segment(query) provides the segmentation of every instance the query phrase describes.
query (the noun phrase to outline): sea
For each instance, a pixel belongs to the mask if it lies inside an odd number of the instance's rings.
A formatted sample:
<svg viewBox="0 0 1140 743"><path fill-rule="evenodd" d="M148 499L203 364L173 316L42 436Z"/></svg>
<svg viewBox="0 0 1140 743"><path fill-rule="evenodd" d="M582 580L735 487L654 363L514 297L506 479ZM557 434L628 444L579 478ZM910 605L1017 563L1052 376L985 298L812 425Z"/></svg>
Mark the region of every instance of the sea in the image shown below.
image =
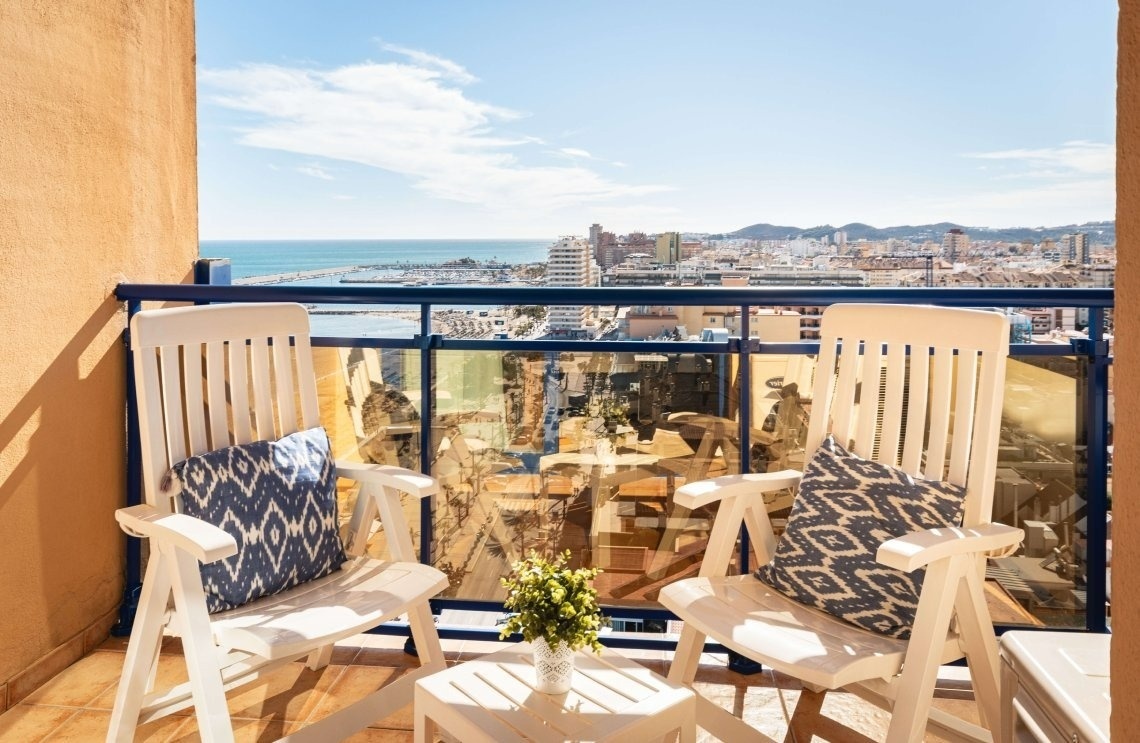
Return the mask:
<svg viewBox="0 0 1140 743"><path fill-rule="evenodd" d="M387 240L204 240L200 242L200 256L204 258L228 258L231 262L232 277L235 283L256 282L259 277L290 277L300 273L363 266L406 264L438 264L451 260L470 258L480 262L498 262L512 264L544 262L553 239ZM362 313L379 309L374 305L337 305L335 314L322 312L318 306L312 314L313 335L380 337L410 337L419 330L417 322ZM331 272L317 277L285 278L274 281L275 286L320 286L339 285L344 273ZM387 274L397 275L401 271L376 271L376 278L383 279ZM401 306L391 305L382 309L417 309L415 305ZM454 307L441 307L438 309L467 309ZM365 275L354 271L354 278ZM351 310L358 314L341 314Z"/></svg>

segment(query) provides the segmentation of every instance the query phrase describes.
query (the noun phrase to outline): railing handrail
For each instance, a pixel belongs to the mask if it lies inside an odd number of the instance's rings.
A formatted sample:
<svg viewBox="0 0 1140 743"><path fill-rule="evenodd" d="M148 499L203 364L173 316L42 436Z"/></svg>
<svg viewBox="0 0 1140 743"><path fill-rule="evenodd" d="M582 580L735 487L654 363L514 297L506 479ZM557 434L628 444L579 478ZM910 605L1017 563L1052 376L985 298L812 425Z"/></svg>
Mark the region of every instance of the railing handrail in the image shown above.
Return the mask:
<svg viewBox="0 0 1140 743"><path fill-rule="evenodd" d="M518 304L647 305L825 306L839 302L921 303L957 307L1114 307L1114 290L1110 288L925 288L777 287L599 287L429 286L424 287L348 285L342 286L289 286L154 284L122 283L115 288L116 298L125 301L226 301L239 302L284 301L337 304L451 304L484 305Z"/></svg>

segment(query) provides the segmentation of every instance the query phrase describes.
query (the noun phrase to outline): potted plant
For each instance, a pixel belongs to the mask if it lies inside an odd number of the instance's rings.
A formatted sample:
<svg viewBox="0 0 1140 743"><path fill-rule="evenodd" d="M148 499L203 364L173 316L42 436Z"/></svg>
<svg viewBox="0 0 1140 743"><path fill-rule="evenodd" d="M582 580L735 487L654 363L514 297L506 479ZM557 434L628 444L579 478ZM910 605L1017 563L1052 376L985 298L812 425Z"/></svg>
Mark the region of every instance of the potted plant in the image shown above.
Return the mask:
<svg viewBox="0 0 1140 743"><path fill-rule="evenodd" d="M598 640L598 630L608 621L602 615L592 583L600 570L596 568L570 569L567 565L571 555L569 549L549 561L532 550L529 556L513 564L510 575L501 579L501 583L509 591L504 606L514 612L501 630L500 638L520 632L525 640L533 644L538 691L553 694L564 693L570 689L573 668L573 654L585 646L600 654L602 646Z"/></svg>

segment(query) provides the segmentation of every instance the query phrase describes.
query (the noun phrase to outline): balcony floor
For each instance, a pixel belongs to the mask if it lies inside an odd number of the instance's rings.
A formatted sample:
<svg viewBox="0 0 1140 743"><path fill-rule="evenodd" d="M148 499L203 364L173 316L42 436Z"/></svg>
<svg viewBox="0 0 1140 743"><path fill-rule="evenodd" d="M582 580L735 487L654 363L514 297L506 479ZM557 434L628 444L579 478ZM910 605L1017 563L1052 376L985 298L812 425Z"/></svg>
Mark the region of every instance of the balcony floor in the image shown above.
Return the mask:
<svg viewBox="0 0 1140 743"><path fill-rule="evenodd" d="M309 671L298 661L229 696L231 714L237 723L236 741L272 741L310 721L318 719L380 686L417 662L402 652L403 639L387 636L361 635L338 645L330 665L319 671ZM110 638L98 649L78 661L0 717L0 740L39 741L103 741L126 648L126 639ZM787 732L779 696L769 672L746 677L728 670L723 655L705 655L697 679L701 692L778 740ZM834 692L827 695L821 713L805 717L803 730L796 721L799 741L879 741L883 739L888 715L851 694ZM141 727L137 741L199 741L191 709ZM955 681L965 669L946 668L935 705L972 720L978 720L972 696ZM413 741L411 705L352 737L351 741ZM443 641L448 663L462 662L501 647L497 642ZM158 673L168 681L186 677L178 641L166 641ZM618 650L663 675L668 669L667 654L661 651ZM792 710L799 695L796 682L780 680L786 705ZM697 741L715 740L700 730ZM926 740L941 740L930 734Z"/></svg>

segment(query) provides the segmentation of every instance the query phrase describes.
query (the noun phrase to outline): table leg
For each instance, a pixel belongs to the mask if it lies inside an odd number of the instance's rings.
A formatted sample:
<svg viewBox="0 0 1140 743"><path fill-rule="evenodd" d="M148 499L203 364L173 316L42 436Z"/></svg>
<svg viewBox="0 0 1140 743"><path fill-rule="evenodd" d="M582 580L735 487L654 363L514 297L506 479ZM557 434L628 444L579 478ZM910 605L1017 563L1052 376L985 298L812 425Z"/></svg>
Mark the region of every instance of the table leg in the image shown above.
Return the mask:
<svg viewBox="0 0 1140 743"><path fill-rule="evenodd" d="M1014 701L1018 687L1018 678L1009 662L1003 659L1000 663L1001 668L1000 683L1000 716L998 734L996 738L997 743L1012 743L1014 739L1014 732L1016 715Z"/></svg>

